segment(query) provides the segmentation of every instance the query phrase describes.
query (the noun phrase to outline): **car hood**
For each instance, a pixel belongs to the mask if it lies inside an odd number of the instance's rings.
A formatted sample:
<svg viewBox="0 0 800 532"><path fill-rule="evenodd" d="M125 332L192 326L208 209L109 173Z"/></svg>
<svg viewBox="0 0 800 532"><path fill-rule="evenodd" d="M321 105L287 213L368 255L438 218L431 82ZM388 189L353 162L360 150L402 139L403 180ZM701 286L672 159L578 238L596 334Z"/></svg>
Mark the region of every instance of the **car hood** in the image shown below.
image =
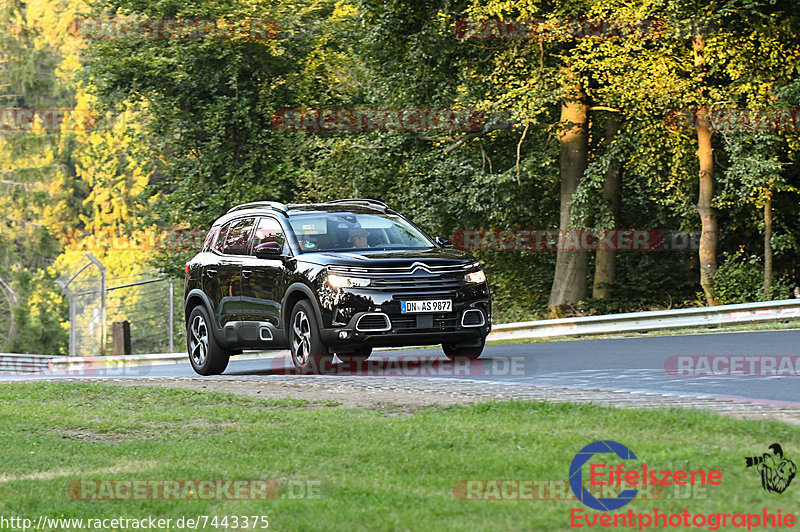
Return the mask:
<svg viewBox="0 0 800 532"><path fill-rule="evenodd" d="M463 265L475 262L475 259L462 251L448 248L433 248L426 250L390 250L355 252L332 252L306 253L299 256L297 260L328 266L349 266L362 268L369 267L383 268L410 267L416 262L431 266L452 266Z"/></svg>

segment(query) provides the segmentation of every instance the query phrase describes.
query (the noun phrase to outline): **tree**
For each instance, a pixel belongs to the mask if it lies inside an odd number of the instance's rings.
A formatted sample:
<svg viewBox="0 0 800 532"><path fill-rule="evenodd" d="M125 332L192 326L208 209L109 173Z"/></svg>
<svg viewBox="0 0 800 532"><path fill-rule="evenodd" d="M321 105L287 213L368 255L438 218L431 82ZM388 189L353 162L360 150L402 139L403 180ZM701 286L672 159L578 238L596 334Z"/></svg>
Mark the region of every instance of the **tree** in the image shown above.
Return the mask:
<svg viewBox="0 0 800 532"><path fill-rule="evenodd" d="M587 167L588 161L588 104L580 81L575 80L567 90L567 96L561 106L561 114L559 123L560 163L561 190L560 197L561 206L559 227L563 234L572 228L571 217L573 196ZM557 254L555 271L549 304L552 310L564 304L576 303L587 296L587 251L566 249L560 245ZM567 74L566 79L574 78L573 74Z"/></svg>
<svg viewBox="0 0 800 532"><path fill-rule="evenodd" d="M620 160L610 160L603 176L602 200L605 208L605 218L609 219L609 224L595 224L596 227L605 227L610 225L609 229L617 229L621 218L621 204L622 166ZM616 279L616 250L598 249L596 255L595 270L592 297L598 299L609 299L613 293L613 285ZM605 134L603 142L607 150L612 150L620 128L620 121L617 111L611 111L606 116Z"/></svg>

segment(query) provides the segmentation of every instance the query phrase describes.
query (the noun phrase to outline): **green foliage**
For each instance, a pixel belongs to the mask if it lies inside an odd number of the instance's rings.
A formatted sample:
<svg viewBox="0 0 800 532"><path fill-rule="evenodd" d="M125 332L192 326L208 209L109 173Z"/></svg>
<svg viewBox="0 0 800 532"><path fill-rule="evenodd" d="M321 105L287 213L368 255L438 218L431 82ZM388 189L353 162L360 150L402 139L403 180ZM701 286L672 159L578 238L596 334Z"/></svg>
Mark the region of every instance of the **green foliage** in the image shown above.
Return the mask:
<svg viewBox="0 0 800 532"><path fill-rule="evenodd" d="M762 259L756 256L746 256L743 252L737 251L727 257L718 269L714 279L715 292L718 296L720 303L725 304L743 303L776 299L786 299L792 297L792 287L786 278L773 281L770 294L764 294L764 279Z"/></svg>
<svg viewBox="0 0 800 532"><path fill-rule="evenodd" d="M334 73L321 68L319 55L326 51L341 60L341 51L336 44L320 49L324 34L318 38L266 40L124 41L95 42L90 51L91 59L84 75L104 109L115 111L147 105L149 118L135 157L159 162L142 201L150 206L144 221L161 225L186 224L205 226L234 203L263 198L292 201L301 170L293 162L297 155L296 139L272 128L271 115L277 109L311 103L329 105L337 93ZM209 1L182 5L121 0L110 6L97 4L97 15L155 18L248 18L257 13L260 18L275 18L282 27L302 26L306 19L332 17L333 3L255 4L243 1L223 4ZM315 84L321 92L311 96L309 78L326 75ZM298 93L306 100L300 103Z"/></svg>
<svg viewBox="0 0 800 532"><path fill-rule="evenodd" d="M55 283L58 274L55 268L48 267L36 270L20 269L18 268L11 272L12 287L20 300L13 312L14 323L17 334L6 347L8 352L68 355L69 312L67 299Z"/></svg>

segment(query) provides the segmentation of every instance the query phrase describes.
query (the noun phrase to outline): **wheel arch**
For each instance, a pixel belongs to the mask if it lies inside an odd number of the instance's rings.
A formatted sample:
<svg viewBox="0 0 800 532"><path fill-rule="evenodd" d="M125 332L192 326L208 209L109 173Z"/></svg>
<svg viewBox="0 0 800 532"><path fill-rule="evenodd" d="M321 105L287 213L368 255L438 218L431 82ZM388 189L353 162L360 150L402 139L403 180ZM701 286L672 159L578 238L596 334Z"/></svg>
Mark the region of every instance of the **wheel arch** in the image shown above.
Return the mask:
<svg viewBox="0 0 800 532"><path fill-rule="evenodd" d="M207 313L212 320L212 326L213 324L213 318L214 314L210 300L200 289L193 289L186 295L184 305L184 320L185 324L188 324L188 320L191 313L197 306L203 305Z"/></svg>
<svg viewBox="0 0 800 532"><path fill-rule="evenodd" d="M284 331L288 331L292 310L298 301L305 299L309 301L314 311L318 326L322 328L322 321L321 312L315 295L311 288L304 284L299 282L293 284L288 288L281 308L284 309L281 318L281 325ZM288 342L288 332L286 336Z"/></svg>

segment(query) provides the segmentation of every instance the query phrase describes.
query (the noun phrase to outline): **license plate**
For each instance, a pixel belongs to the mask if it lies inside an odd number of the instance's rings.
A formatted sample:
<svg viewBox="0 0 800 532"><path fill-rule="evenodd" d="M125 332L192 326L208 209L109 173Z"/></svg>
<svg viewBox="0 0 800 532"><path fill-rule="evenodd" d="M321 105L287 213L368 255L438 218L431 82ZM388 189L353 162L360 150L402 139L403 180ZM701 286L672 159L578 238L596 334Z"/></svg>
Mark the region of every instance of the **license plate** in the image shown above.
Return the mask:
<svg viewBox="0 0 800 532"><path fill-rule="evenodd" d="M406 313L445 312L450 312L452 308L452 300L422 300L420 301L401 301L401 313L405 314Z"/></svg>

